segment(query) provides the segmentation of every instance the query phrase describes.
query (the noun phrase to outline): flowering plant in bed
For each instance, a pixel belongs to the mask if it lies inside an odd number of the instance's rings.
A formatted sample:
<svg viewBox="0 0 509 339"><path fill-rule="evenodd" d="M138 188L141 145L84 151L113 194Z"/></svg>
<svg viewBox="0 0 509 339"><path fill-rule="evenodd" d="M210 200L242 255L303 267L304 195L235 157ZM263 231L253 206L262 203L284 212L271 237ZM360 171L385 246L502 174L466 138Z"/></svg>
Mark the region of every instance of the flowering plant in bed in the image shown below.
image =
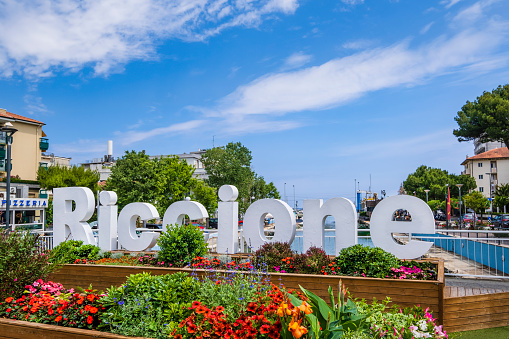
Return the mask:
<svg viewBox="0 0 509 339"><path fill-rule="evenodd" d="M50 282L52 281L45 282L39 279L31 285L27 285L25 293L17 298L9 297L0 303L0 316L8 318L71 327L86 328L91 329L96 327L99 323L98 315L105 309L99 301L100 296L94 291L90 289L85 290L84 293L76 293L73 289L68 290L63 288L61 284Z"/></svg>

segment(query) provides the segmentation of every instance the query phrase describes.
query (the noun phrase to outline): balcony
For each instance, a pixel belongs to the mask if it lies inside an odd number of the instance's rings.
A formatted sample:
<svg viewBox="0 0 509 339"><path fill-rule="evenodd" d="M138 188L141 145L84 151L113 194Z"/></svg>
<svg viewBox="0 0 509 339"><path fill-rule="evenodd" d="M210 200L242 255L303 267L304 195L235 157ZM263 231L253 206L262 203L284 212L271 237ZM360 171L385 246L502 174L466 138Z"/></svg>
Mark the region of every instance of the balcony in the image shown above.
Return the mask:
<svg viewBox="0 0 509 339"><path fill-rule="evenodd" d="M40 141L40 150L44 152L48 150L49 146L49 140L46 138L41 138Z"/></svg>
<svg viewBox="0 0 509 339"><path fill-rule="evenodd" d="M0 146L0 160L4 160L6 157L6 149L2 146Z"/></svg>
<svg viewBox="0 0 509 339"><path fill-rule="evenodd" d="M494 174L498 173L497 172L497 168L496 167L492 167L491 169L491 173Z"/></svg>

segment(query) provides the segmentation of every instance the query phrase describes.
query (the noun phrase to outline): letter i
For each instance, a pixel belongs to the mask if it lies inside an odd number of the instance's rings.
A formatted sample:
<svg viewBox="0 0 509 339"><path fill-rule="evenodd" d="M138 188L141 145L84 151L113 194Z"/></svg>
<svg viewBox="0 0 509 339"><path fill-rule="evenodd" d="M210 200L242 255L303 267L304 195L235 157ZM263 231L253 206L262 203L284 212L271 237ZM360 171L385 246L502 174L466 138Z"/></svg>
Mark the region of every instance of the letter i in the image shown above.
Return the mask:
<svg viewBox="0 0 509 339"><path fill-rule="evenodd" d="M224 185L220 187L218 194L221 201L218 204L218 232L217 247L216 249L217 253L237 253L238 249L238 202L234 202L238 196L238 191L236 187L231 185Z"/></svg>

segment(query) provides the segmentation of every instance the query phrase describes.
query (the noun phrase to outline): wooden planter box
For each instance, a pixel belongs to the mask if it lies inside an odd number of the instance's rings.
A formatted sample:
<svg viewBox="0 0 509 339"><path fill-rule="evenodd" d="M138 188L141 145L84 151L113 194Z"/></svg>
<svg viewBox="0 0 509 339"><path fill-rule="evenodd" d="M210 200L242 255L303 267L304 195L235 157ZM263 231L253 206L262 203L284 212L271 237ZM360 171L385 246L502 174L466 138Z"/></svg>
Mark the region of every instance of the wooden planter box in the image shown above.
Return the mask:
<svg viewBox="0 0 509 339"><path fill-rule="evenodd" d="M428 307L434 312L434 316L442 323L443 305L444 271L443 261L435 261L438 265L438 279L434 281L387 279L355 277L281 273L268 273L272 282L277 285L282 284L287 288L299 289L299 285L316 294L325 300L329 302L328 291L330 285L333 289L337 298L339 280L342 281L354 298L365 299L370 302L374 297L380 301L390 296L391 301L401 307L409 307L415 305L419 305L423 307ZM149 272L154 275L169 274L180 272L194 272L190 268L165 268L138 266L121 266L99 265L68 264L52 274L50 280L61 283L65 288L74 288L78 287L87 288L91 284L94 289L106 291L106 289L112 286L118 287L125 282L128 275ZM207 275L208 270L194 270L198 276Z"/></svg>
<svg viewBox="0 0 509 339"><path fill-rule="evenodd" d="M509 326L509 291L502 293L498 293L478 295L447 298L444 299L444 326L448 332L455 332L497 327Z"/></svg>
<svg viewBox="0 0 509 339"><path fill-rule="evenodd" d="M67 339L71 338L76 339L88 339L92 338L107 339L143 339L139 337L128 337L105 332L59 326L16 320L0 318L0 339L25 339L29 338L46 339Z"/></svg>

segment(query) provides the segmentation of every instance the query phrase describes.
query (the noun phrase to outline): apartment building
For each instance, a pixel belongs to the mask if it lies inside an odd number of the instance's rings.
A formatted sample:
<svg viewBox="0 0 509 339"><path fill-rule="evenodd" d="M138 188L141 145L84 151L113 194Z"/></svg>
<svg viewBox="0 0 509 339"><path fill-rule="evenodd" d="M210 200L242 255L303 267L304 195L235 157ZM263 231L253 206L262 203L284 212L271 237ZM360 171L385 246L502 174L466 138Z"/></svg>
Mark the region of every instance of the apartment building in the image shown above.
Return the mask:
<svg viewBox="0 0 509 339"><path fill-rule="evenodd" d="M462 163L464 170L462 173L473 177L476 181L478 191L482 193L485 197L490 198L490 191L493 198L497 184L498 185L509 183L509 149L506 147L500 147L476 155L471 157L467 157Z"/></svg>

